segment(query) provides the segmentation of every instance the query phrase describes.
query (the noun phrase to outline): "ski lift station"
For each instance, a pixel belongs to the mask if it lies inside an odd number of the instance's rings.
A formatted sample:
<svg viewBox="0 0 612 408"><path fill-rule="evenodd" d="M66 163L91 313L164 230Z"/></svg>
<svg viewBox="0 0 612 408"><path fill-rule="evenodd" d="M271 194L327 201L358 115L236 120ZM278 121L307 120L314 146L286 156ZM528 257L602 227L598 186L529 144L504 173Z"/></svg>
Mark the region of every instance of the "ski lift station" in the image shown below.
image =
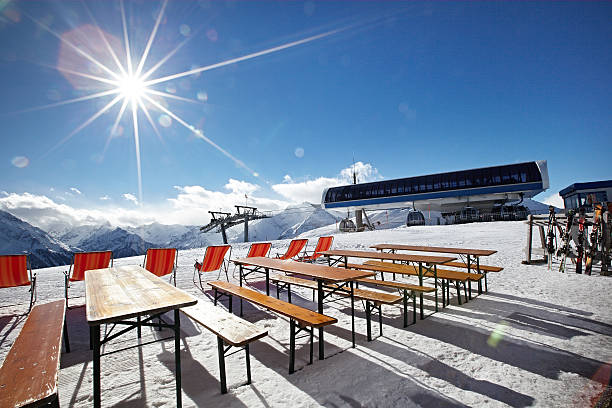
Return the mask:
<svg viewBox="0 0 612 408"><path fill-rule="evenodd" d="M595 203L607 202L612 201L612 180L604 180L606 181L601 181L581 183L575 183L560 191L559 194L564 200L564 206L566 211L572 209L576 210L582 207L585 208L589 213L593 210L592 205Z"/></svg>
<svg viewBox="0 0 612 408"><path fill-rule="evenodd" d="M530 198L549 188L547 162L544 160L435 174L406 178L348 185L328 188L323 191L322 200L322 207L326 209L365 210L375 210L412 207L423 211L430 210L451 213L459 211L467 206L482 209L491 209L494 204L503 204L507 202L520 201L524 198Z"/></svg>

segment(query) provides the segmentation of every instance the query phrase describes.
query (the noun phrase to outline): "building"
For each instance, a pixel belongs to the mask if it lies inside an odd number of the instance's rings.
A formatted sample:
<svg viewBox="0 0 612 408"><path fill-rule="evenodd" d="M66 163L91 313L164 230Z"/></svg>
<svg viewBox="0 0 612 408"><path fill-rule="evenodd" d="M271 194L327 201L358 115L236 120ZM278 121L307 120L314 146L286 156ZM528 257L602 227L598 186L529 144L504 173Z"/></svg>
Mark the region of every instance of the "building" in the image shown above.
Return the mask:
<svg viewBox="0 0 612 408"><path fill-rule="evenodd" d="M566 211L572 209L576 210L583 207L590 213L593 209L593 203L607 202L612 201L612 180L608 180L604 181L600 181L581 183L575 183L561 190L558 194L564 199L564 206Z"/></svg>

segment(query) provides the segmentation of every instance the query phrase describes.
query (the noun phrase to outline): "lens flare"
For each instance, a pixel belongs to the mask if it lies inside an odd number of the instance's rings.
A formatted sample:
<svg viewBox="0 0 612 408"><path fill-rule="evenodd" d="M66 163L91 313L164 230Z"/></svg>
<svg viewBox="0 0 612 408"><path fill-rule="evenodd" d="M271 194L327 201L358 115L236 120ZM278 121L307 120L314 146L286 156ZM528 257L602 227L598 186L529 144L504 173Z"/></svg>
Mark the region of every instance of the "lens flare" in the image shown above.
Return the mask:
<svg viewBox="0 0 612 408"><path fill-rule="evenodd" d="M29 160L27 157L23 156L15 156L11 161L12 165L18 168L24 168L28 166L29 164Z"/></svg>

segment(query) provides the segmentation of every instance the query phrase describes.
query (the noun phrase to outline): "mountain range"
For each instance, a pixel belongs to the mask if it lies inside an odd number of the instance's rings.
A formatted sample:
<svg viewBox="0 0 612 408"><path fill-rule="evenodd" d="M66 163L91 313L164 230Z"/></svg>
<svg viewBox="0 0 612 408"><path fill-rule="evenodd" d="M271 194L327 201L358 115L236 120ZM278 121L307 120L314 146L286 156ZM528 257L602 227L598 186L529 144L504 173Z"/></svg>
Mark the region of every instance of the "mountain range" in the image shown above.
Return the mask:
<svg viewBox="0 0 612 408"><path fill-rule="evenodd" d="M171 247L181 249L198 248L222 243L221 235L216 231L201 234L199 226L149 224L136 227L116 227L109 224L97 225L84 225L75 227L65 226L60 229L44 231L25 222L5 211L0 210L0 254L30 253L32 268L71 264L73 252L83 251L112 250L115 258L143 255L149 247ZM339 222L345 214L322 209L320 205L307 203L288 207L279 213L268 218L249 222L249 241L267 241L293 238L308 231ZM377 229L394 228L405 224L408 208L368 212L370 221ZM244 225L240 224L226 230L229 243L244 242ZM523 203L533 213L548 213L548 205L529 199ZM439 213L431 211L431 214L424 214L429 224L444 223Z"/></svg>

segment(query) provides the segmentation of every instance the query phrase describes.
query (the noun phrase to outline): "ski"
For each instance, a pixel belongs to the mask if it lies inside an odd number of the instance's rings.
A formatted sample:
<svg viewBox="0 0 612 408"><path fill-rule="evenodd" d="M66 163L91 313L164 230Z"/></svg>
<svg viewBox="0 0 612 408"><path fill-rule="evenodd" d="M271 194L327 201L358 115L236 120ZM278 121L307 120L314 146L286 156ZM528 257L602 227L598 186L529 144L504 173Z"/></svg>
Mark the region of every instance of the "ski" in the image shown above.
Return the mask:
<svg viewBox="0 0 612 408"><path fill-rule="evenodd" d="M571 229L572 229L575 212L574 210L569 210L567 213L567 223L565 231L562 238L564 243L558 251L558 255L561 259L559 267L559 272L564 273L567 259L570 249Z"/></svg>
<svg viewBox="0 0 612 408"><path fill-rule="evenodd" d="M552 259L557 247L557 240L556 233L557 223L555 214L555 210L554 206L549 206L549 215L547 229L547 249L548 257L547 255L548 267L549 271L552 267Z"/></svg>

